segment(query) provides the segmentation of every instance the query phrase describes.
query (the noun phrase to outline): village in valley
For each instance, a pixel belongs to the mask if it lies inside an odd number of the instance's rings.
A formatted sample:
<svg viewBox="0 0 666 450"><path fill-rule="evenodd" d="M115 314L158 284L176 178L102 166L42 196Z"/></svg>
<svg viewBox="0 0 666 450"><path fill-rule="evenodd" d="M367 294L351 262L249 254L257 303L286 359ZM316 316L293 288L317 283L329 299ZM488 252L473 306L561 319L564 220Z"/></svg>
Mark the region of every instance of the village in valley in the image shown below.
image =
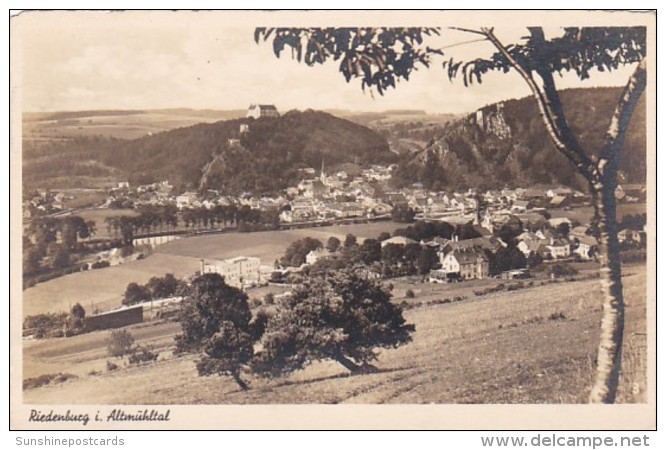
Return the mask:
<svg viewBox="0 0 666 450"><path fill-rule="evenodd" d="M81 244L90 250L98 247L103 239L91 239L103 225L109 233L106 242L113 249L85 255L80 262L68 258L68 264L76 270L94 270L145 257L158 246L181 238L239 231L285 230L337 226L343 231L347 225L376 222L417 223L435 225L428 231L399 228L393 232L359 239L358 246L377 246L374 256L353 260L373 276L386 279L402 275L418 275L432 283L468 282L488 278L529 278L531 269L544 264L553 266L558 263L596 261L597 241L590 221L577 219L579 210L586 210L582 217L591 217L590 197L580 191L562 186L495 189L482 192L474 187L461 192L431 192L418 183L408 188L395 189L389 184L394 166L372 165L366 168L354 167L355 172L327 170L323 160L320 168L301 168L302 180L274 197L258 197L248 193L234 197L212 189L177 193L167 180L146 185L133 186L125 180L108 190L100 205L94 208L111 212L104 224L90 223ZM273 284L284 284L319 262L343 258L344 246L311 239L311 247L297 262L269 261L246 255L223 259L201 258L198 270L190 275L219 272L230 285L245 289ZM50 217L59 220L78 215L77 210L66 210L67 192L41 192L24 203L24 220L42 223L39 218ZM627 248L644 249L646 244L645 222L631 217L619 234L620 242ZM617 187L616 198L622 205L642 204L646 196L645 185L626 185ZM275 105L250 105L246 116L252 120L280 117ZM155 297L139 295L136 300L118 301L118 314L130 322L143 321L142 314L127 314L124 309ZM250 132L251 122L240 124L239 135ZM417 268L419 257L427 254L428 263ZM240 139L230 139L229 145L240 145ZM41 261L56 263L58 255ZM108 318L111 311L96 310ZM27 245L37 244L35 234ZM177 306L173 300L159 304ZM132 210L136 215L123 215ZM398 266L388 271L387 265Z"/></svg>
<svg viewBox="0 0 666 450"><path fill-rule="evenodd" d="M155 101L153 109L39 107L24 111L22 142L22 261L21 326L23 401L27 404L315 404L586 403L594 397L600 341L599 327L612 306L622 308L623 365L610 402L645 403L648 397L647 318L648 248L654 237L648 222L648 193L644 99L622 133L626 152L602 179L597 161L608 148L607 121L622 90L616 81L561 89L561 102L571 123L580 155L571 156L544 125L548 118L531 95L482 91L459 101L436 99L428 82L422 96L386 103L367 103L442 51L429 46L412 53L406 50L440 34L428 28L255 29L239 45L260 62L290 48L310 66L341 57L300 48L295 35L360 40L348 52L391 42L374 78L352 64L339 66L347 81L360 77L370 93L355 104L332 101L336 94L293 104L264 89L227 101L233 89L226 86L217 109L205 109L213 100L193 104L198 110ZM645 36L609 30L643 51ZM460 67L452 59L446 73L453 80ZM489 69L483 65L463 77L481 77ZM406 73L386 69L408 64ZM384 61L399 55L412 62ZM493 38L493 28L476 32ZM425 109L402 109L412 103ZM230 61L227 77L235 77Z"/></svg>

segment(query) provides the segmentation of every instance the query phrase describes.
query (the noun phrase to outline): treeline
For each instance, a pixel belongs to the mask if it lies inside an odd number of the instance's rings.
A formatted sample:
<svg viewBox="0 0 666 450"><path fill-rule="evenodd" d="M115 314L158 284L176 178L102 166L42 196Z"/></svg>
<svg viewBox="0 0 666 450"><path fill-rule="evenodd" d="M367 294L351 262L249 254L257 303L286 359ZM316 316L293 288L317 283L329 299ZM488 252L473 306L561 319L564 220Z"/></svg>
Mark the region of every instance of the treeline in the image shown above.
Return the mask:
<svg viewBox="0 0 666 450"><path fill-rule="evenodd" d="M152 277L144 286L134 282L127 285L122 301L122 305L130 305L147 302L154 300L172 297L178 295L183 295L186 293L187 283L177 279L172 273L168 273L162 277Z"/></svg>
<svg viewBox="0 0 666 450"><path fill-rule="evenodd" d="M455 226L445 222L432 222L418 221L405 228L396 229L393 233L383 232L375 239L369 238L358 244L358 239L352 234L348 234L343 241L332 235L325 244L317 239L306 237L293 242L286 250L285 254L275 265L298 267L304 264L309 252L326 249L329 253L304 269L306 274L340 270L346 267L362 267L379 277L386 278L414 275L427 275L431 270L440 268L440 259L437 248L423 244L436 238L465 240L483 237L477 229L470 223ZM516 237L523 231L523 223L517 219L504 225L494 233L495 243L492 248L476 248L488 258L490 274L527 267L536 267L544 261L538 254L532 254L527 258L517 247ZM381 243L392 237L404 237L414 241L405 245L394 243ZM287 281L294 282L300 279L297 274Z"/></svg>
<svg viewBox="0 0 666 450"><path fill-rule="evenodd" d="M161 206L149 206L138 208L138 215L127 215L109 216L105 220L108 233L128 245L137 237L154 234L173 232L177 229L181 231L211 230L235 226L237 230L243 232L273 230L279 228L279 210L275 209L263 210L254 209L247 205L239 206L233 205L217 205L211 208L202 207L192 208L185 208L180 211L173 205Z"/></svg>
<svg viewBox="0 0 666 450"><path fill-rule="evenodd" d="M438 267L438 260L436 252L432 248L415 244L402 245L394 244L381 245L381 236L376 239L369 238L360 243L353 234L348 234L342 242L334 236L330 237L326 244L326 249L331 253L326 257L321 258L303 270L307 274L330 273L351 267L364 267L370 272L383 278L420 274L425 275L432 269ZM312 250L319 250L324 248L324 244L320 240L309 238L303 238L290 245L281 261L283 265L299 266L305 262L305 256ZM297 281L300 277L296 276L296 280L289 281Z"/></svg>
<svg viewBox="0 0 666 450"><path fill-rule="evenodd" d="M45 273L51 270L60 271L70 268L73 264L73 254L80 253L87 253L89 249L81 241L92 237L96 232L96 225L94 221L86 221L79 216L72 215L60 218L46 217L35 218L24 232L23 243L23 273L25 281L30 282L31 276Z"/></svg>
<svg viewBox="0 0 666 450"><path fill-rule="evenodd" d="M79 302L71 307L70 313L45 313L27 316L24 320L23 325L24 334L30 334L38 339L54 337L61 337L77 335L85 332L85 320L86 312Z"/></svg>

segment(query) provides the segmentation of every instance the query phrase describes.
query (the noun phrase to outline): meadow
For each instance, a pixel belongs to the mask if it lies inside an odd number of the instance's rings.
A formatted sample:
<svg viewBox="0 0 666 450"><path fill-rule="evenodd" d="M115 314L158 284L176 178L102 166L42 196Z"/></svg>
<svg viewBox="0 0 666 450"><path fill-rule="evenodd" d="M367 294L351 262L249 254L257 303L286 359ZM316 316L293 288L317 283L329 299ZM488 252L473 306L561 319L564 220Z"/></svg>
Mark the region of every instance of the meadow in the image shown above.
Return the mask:
<svg viewBox="0 0 666 450"><path fill-rule="evenodd" d="M288 377L266 380L243 374L252 386L248 392L240 391L234 382L225 377L199 377L196 372L194 355L174 357L170 350L173 344L170 336L179 330L177 324L145 324L128 328L140 343L153 346L161 354L157 362L139 366L119 362L120 368L112 372L105 371L104 332L64 339L25 342L25 376L68 368L76 377L59 384L24 390L25 403L180 404L360 403L382 404L449 403L517 404L554 403L585 403L594 371L601 307L597 279L549 284L513 292L501 292L452 303L417 307L405 311L405 318L416 326L413 342L400 348L380 351L377 362L378 373L351 376L343 367L329 361L317 362ZM627 304L623 371L620 386L619 402L646 402L646 271L643 265L625 267L624 279ZM437 285L446 296L448 285Z"/></svg>
<svg viewBox="0 0 666 450"><path fill-rule="evenodd" d="M179 278L193 275L200 267L200 258L220 259L242 256L260 257L262 264L270 265L281 257L290 243L305 236L317 238L325 244L327 239L334 235L342 240L348 232L361 237L376 237L383 231L391 231L403 225L392 222L379 222L370 224L358 224L307 229L245 233L233 232L180 239L157 247L154 253L143 259L116 266L71 274L42 283L23 291L23 316L49 312L68 311L72 304L79 302L88 310L98 309L102 311L119 307L127 284L132 282L145 283L152 277L172 273ZM126 214L120 210L89 210L80 214L86 219L98 220L98 234L107 232L102 219L107 215Z"/></svg>

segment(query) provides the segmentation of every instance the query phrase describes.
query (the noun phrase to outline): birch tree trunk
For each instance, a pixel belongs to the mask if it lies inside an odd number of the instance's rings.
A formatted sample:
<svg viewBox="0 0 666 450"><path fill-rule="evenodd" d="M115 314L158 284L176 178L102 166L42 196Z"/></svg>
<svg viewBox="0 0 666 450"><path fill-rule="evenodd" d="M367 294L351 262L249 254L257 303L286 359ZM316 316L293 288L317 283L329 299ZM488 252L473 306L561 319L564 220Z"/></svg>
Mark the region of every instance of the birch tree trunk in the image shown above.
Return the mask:
<svg viewBox="0 0 666 450"><path fill-rule="evenodd" d="M597 355L597 367L595 381L589 399L590 403L614 403L616 395L621 365L621 357L623 344L624 314L625 307L624 302L621 275L621 266L617 233L616 214L616 204L614 183L605 183L592 188L593 194L593 203L598 230L598 253L600 268L600 285L602 297L602 317L600 333L600 340Z"/></svg>
<svg viewBox="0 0 666 450"><path fill-rule="evenodd" d="M598 223L599 239L600 278L603 306L600 339L597 357L597 370L596 377L589 399L590 403L613 403L616 397L621 365L621 357L623 342L624 316L624 304L621 275L621 265L617 232L615 190L617 186L617 173L626 130L636 105L646 86L646 62L644 58L638 65L624 89L611 120L605 139L605 144L600 154L591 185L596 218Z"/></svg>

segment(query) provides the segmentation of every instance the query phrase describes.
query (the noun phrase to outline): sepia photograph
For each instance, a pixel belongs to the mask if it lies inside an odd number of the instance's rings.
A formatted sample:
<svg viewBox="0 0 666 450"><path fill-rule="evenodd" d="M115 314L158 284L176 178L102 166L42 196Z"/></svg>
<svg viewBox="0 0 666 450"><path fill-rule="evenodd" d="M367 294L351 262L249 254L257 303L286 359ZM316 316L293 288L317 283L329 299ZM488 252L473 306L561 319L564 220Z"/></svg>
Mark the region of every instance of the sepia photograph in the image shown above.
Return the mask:
<svg viewBox="0 0 666 450"><path fill-rule="evenodd" d="M474 11L25 11L10 18L10 163L11 167L10 426L14 429L539 429L656 429L656 12L608 11Z"/></svg>

